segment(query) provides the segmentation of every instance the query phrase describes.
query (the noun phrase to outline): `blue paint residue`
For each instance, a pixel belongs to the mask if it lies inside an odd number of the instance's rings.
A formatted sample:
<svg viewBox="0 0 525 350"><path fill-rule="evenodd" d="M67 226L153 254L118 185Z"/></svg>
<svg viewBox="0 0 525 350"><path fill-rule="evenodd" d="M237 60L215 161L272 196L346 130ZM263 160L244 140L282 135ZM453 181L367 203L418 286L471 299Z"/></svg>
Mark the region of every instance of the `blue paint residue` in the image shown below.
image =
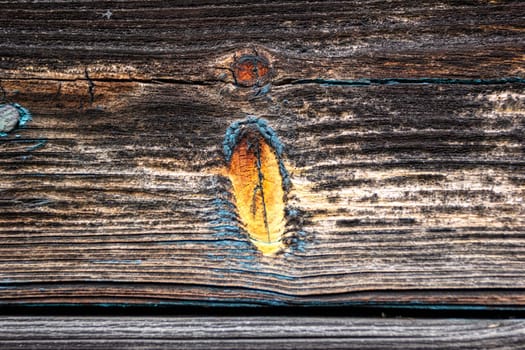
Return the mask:
<svg viewBox="0 0 525 350"><path fill-rule="evenodd" d="M24 108L20 104L16 103L10 103L10 105L14 107L18 112L19 114L18 127L22 128L25 127L28 122L32 120L32 116L28 109ZM4 137L8 136L8 133L2 132L0 132L0 137ZM18 134L16 137L20 137Z"/></svg>
<svg viewBox="0 0 525 350"><path fill-rule="evenodd" d="M47 140L45 139L39 139L41 140L37 140L37 144L34 145L26 148L27 151L34 151L43 147L47 142Z"/></svg>
<svg viewBox="0 0 525 350"><path fill-rule="evenodd" d="M215 240L208 241L210 245L215 248L215 252L206 255L208 259L214 261L222 261L227 260L234 261L241 265L244 269L251 270L256 269L255 261L257 256L243 229L238 217L235 206L227 199L222 196L228 196L229 192L226 184L216 188L217 197L212 202L213 210L206 215L211 225Z"/></svg>
<svg viewBox="0 0 525 350"><path fill-rule="evenodd" d="M30 112L28 110L17 103L13 103L12 106L16 108L18 111L20 116L18 125L20 126L18 127L24 127L28 122L32 120L32 116Z"/></svg>
<svg viewBox="0 0 525 350"><path fill-rule="evenodd" d="M227 251L227 255L234 255L236 259L249 260L254 257L245 254L251 251L251 245L242 233L241 227L235 207L229 200L221 197L229 192L226 189L216 188L218 197L212 201L213 211L206 216L210 219L211 228L214 231L213 236L215 240L208 242L221 251ZM214 254L208 254L208 258L215 261L222 261L226 257Z"/></svg>
<svg viewBox="0 0 525 350"><path fill-rule="evenodd" d="M210 261L223 261L225 260L223 255L216 254L212 254L210 253L206 255L206 259Z"/></svg>
<svg viewBox="0 0 525 350"><path fill-rule="evenodd" d="M254 86L255 94L254 96L257 97L263 96L269 93L271 89L271 84L267 84L259 88L256 86Z"/></svg>
<svg viewBox="0 0 525 350"><path fill-rule="evenodd" d="M293 239L292 244L298 252L304 253L306 250L306 240L307 234L304 230L300 230L297 232L297 236Z"/></svg>
<svg viewBox="0 0 525 350"><path fill-rule="evenodd" d="M222 198L215 198L212 202L214 209L212 216L212 220L209 222L213 225L212 227L215 232L215 237L220 238L241 238L240 231L238 224L238 218L233 205L229 200Z"/></svg>

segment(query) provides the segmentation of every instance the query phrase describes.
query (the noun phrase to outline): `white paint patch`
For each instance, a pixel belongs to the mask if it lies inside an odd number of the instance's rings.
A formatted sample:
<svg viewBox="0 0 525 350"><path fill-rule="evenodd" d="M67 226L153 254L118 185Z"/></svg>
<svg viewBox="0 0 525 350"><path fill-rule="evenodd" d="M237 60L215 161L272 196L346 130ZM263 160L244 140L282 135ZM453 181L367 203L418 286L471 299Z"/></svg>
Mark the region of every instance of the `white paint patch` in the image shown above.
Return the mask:
<svg viewBox="0 0 525 350"><path fill-rule="evenodd" d="M5 104L7 105L0 105L0 133L7 133L13 130L17 126L19 121L20 115L17 109L11 105Z"/></svg>

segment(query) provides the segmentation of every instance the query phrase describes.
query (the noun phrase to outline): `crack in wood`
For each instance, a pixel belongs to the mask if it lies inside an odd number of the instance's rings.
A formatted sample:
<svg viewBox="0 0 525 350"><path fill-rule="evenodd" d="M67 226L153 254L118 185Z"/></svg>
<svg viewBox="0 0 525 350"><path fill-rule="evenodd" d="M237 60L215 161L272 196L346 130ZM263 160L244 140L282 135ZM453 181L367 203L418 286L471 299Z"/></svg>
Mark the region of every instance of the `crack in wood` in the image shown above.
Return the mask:
<svg viewBox="0 0 525 350"><path fill-rule="evenodd" d="M274 82L275 86L289 85L312 84L342 86L357 86L386 85L423 84L428 85L432 84L437 85L496 85L512 83L525 83L525 78L517 77L501 77L503 78L489 79L464 79L442 78L385 78L379 79L375 78L359 79L323 79L319 78L305 79L300 79L296 80L292 79L288 79Z"/></svg>
<svg viewBox="0 0 525 350"><path fill-rule="evenodd" d="M306 78L308 79L284 78L272 81L271 85L276 86L299 85L303 84L329 86L342 86L365 87L379 85L487 85L520 84L525 84L525 77L515 76L513 77L505 77L490 79L466 79L444 78L374 78L340 79ZM94 98L94 89L97 83L130 83L187 85L208 86L229 82L223 79L207 79L191 80L167 78L118 78L102 77L94 78L90 77L86 67L84 77L78 78L17 77L16 81L38 81L65 82L88 81L89 91L90 98ZM0 92L5 100L6 92L4 88L0 84ZM238 84L234 80L233 85ZM3 80L14 80L12 78ZM265 89L266 85L261 87Z"/></svg>
<svg viewBox="0 0 525 350"><path fill-rule="evenodd" d="M85 73L85 77L88 83L88 91L90 102L91 105L94 101L94 93L95 85L93 81L90 77L89 74L88 69L86 66L84 73Z"/></svg>

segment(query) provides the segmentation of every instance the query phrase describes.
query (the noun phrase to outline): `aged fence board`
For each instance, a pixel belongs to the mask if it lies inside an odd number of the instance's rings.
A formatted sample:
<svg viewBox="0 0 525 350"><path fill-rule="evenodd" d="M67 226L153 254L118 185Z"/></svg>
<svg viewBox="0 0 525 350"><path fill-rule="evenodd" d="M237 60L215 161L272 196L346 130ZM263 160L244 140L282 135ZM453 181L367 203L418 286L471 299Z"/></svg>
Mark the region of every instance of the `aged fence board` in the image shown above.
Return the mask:
<svg viewBox="0 0 525 350"><path fill-rule="evenodd" d="M249 1L224 2L212 1L180 1L167 3L163 1L77 1L1 1L2 55L1 67L17 79L24 77L41 77L83 78L85 66L91 68L91 77L134 79L162 78L185 82L221 81L213 68L221 66L221 59L228 59L237 49L266 47L277 70L276 81L312 78L348 79L357 78L410 78L431 77L488 79L524 75L523 54L525 47L523 38L525 3L518 1L391 1L387 3L372 1L321 1L305 3L301 1L271 1L260 3Z"/></svg>
<svg viewBox="0 0 525 350"><path fill-rule="evenodd" d="M525 324L523 320L483 320L469 319L428 320L360 318L321 318L317 317L295 318L284 317L278 318L245 317L241 318L183 317L133 318L84 318L70 317L38 318L11 317L0 321L0 346L4 349L57 349L65 345L79 349L106 349L110 347L116 349L217 349L232 348L255 349L375 349L387 347L391 349L520 349L525 341Z"/></svg>
<svg viewBox="0 0 525 350"><path fill-rule="evenodd" d="M525 161L524 152L525 104L523 15L525 6L522 2L416 3L347 2L236 4L189 3L164 8L166 2L2 2L0 26L6 39L0 45L0 84L7 98L32 110L34 121L0 140L0 302L5 303L134 303L155 302L244 305L325 305L361 303L432 304L481 304L493 307L525 305ZM251 113L267 120L285 146L285 161L293 185L287 205L297 213L289 233L290 247L275 257L262 257L243 235L221 228L221 201L229 198L222 144L226 128ZM236 54L263 54L273 65L272 85L253 88L236 87L229 67Z"/></svg>

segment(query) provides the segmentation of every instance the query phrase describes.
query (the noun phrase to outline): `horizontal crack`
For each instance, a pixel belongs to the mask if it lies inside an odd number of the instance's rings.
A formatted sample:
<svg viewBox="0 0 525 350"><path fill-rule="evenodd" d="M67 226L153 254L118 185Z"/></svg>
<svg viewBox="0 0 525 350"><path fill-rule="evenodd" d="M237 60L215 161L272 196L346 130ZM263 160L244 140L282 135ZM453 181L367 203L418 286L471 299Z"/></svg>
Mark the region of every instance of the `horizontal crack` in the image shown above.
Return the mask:
<svg viewBox="0 0 525 350"><path fill-rule="evenodd" d="M433 78L377 78L343 79L327 79L319 78L297 79L289 78L273 81L271 85L278 86L310 84L317 84L325 86L354 86L361 87L380 85L449 85L498 85L516 83L525 84L525 78L519 77L504 77L500 78L480 79ZM198 80L190 80L166 78L90 78L89 81L93 84L98 82L115 83L177 84L188 85L209 86L227 82L220 79ZM27 77L2 79L5 81L9 80L14 81L51 81L68 82L87 81L85 76L81 78L49 78Z"/></svg>
<svg viewBox="0 0 525 350"><path fill-rule="evenodd" d="M204 86L209 85L213 85L224 81L218 80L188 80L165 78L95 78L87 78L86 75L81 78L63 78L27 77L3 79L5 81L38 81L61 82L85 82L87 79L91 84L103 82L108 83L148 83L153 84L157 83L191 85L200 85Z"/></svg>
<svg viewBox="0 0 525 350"><path fill-rule="evenodd" d="M512 83L525 83L525 78L517 77L503 77L505 78L483 79L465 79L443 78L389 78L377 79L373 78L367 79L353 79L349 80L343 79L322 79L318 78L314 79L306 79L288 80L275 83L273 85L285 85L289 84L293 85L306 84L315 84L339 86L360 86L383 85L415 84L426 85L432 84L441 85L492 85Z"/></svg>

